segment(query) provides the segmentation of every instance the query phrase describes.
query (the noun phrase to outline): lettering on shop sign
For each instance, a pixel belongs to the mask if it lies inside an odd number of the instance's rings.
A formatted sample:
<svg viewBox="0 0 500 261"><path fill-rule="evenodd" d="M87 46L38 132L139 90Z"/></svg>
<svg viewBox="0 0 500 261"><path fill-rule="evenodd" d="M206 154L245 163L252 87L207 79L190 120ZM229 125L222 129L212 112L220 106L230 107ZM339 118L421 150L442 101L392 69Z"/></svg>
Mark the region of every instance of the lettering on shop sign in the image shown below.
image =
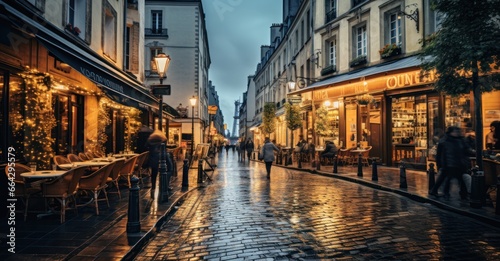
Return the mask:
<svg viewBox="0 0 500 261"><path fill-rule="evenodd" d="M119 84L118 84L111 80L84 67L80 67L80 69L81 73L91 80L99 84L101 84L111 89L121 93L124 93L123 86Z"/></svg>
<svg viewBox="0 0 500 261"><path fill-rule="evenodd" d="M423 83L427 83L434 82L436 78L435 75L435 71L431 71L426 74L422 74L420 73L422 72L418 71L416 72L399 74L390 76L387 77L386 82L386 88L388 89L392 89L405 87Z"/></svg>
<svg viewBox="0 0 500 261"><path fill-rule="evenodd" d="M328 94L326 90L321 90L319 91L315 91L314 94L314 99L317 100L328 99Z"/></svg>

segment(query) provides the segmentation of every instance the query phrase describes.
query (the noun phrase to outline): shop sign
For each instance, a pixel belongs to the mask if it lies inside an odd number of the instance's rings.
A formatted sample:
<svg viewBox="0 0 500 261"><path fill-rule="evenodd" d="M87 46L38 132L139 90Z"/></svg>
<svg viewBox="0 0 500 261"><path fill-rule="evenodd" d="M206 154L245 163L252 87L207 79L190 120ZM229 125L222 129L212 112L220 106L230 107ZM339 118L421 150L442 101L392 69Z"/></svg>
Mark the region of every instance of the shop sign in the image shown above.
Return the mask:
<svg viewBox="0 0 500 261"><path fill-rule="evenodd" d="M302 97L298 95L292 95L288 97L288 102L291 104L298 104L302 102Z"/></svg>
<svg viewBox="0 0 500 261"><path fill-rule="evenodd" d="M430 83L435 81L436 79L435 75L435 71L431 71L427 74L423 74L419 71L414 72L393 75L386 77L386 89L393 89L407 87L424 83Z"/></svg>
<svg viewBox="0 0 500 261"><path fill-rule="evenodd" d="M171 86L169 85L151 85L153 95L171 95Z"/></svg>

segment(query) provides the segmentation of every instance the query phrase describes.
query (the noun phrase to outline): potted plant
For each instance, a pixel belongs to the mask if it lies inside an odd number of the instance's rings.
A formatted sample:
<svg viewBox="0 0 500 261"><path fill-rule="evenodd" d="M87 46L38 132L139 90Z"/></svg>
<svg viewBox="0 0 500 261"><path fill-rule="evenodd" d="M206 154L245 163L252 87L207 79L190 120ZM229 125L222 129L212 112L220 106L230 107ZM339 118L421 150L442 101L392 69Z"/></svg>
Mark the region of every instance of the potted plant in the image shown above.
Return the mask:
<svg viewBox="0 0 500 261"><path fill-rule="evenodd" d="M381 58L388 58L397 55L401 54L401 47L393 43L394 44L387 44L381 49L379 51Z"/></svg>
<svg viewBox="0 0 500 261"><path fill-rule="evenodd" d="M356 97L357 101L358 104L361 105L365 106L373 102L374 101L374 97L372 95L368 94L364 94Z"/></svg>
<svg viewBox="0 0 500 261"><path fill-rule="evenodd" d="M75 25L75 28L72 24L68 23L65 27L65 29L76 36L78 36L81 32L81 30L77 27Z"/></svg>
<svg viewBox="0 0 500 261"><path fill-rule="evenodd" d="M354 67L365 64L367 63L367 59L366 55L363 55L359 56L353 59L350 63L350 67Z"/></svg>

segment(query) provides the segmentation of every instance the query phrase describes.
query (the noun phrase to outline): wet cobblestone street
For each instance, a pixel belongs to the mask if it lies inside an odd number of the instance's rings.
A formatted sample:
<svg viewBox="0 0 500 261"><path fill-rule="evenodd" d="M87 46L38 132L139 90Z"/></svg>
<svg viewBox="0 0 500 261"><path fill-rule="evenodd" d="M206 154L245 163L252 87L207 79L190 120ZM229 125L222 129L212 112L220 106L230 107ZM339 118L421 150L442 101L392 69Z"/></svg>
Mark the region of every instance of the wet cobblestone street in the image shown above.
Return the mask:
<svg viewBox="0 0 500 261"><path fill-rule="evenodd" d="M137 260L330 260L500 260L500 229L479 222L473 219L439 209L429 204L419 203L405 197L337 179L273 166L270 181L266 177L264 164L258 162L242 163L237 161L236 154L220 155L213 182L189 195L172 218L162 226L161 230L137 256Z"/></svg>

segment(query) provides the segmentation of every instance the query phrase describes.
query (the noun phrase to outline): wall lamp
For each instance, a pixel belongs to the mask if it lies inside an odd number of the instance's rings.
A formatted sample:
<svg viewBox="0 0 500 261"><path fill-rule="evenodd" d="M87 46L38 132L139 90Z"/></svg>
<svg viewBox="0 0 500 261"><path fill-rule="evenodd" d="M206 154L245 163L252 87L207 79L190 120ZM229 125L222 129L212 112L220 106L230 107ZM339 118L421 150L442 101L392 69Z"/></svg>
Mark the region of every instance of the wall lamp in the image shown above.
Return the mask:
<svg viewBox="0 0 500 261"><path fill-rule="evenodd" d="M409 13L403 12L405 11L401 11L397 14L399 14L398 18L400 18L400 15L403 15L412 20L416 22L416 29L418 33L419 31L419 13L418 6L416 9ZM406 6L405 9L408 7L410 6Z"/></svg>
<svg viewBox="0 0 500 261"><path fill-rule="evenodd" d="M305 87L306 87L306 80L312 82L310 83L314 83L318 81L316 78L309 78L298 76L297 75L295 83L291 81L287 83L287 86L290 91L297 89L295 88L302 89Z"/></svg>

